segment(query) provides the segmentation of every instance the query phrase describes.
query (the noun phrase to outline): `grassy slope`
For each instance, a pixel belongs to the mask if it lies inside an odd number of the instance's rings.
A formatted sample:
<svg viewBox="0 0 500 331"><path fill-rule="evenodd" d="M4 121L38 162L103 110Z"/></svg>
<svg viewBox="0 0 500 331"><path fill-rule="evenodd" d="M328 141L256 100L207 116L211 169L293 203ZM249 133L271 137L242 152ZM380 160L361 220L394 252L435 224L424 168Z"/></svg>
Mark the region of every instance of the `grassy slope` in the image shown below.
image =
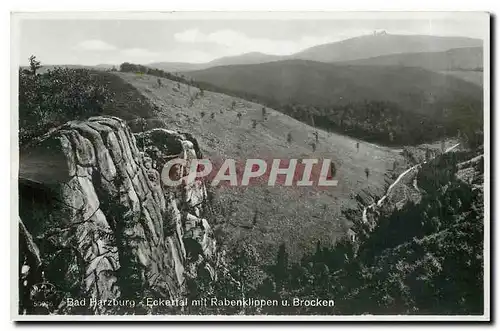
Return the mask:
<svg viewBox="0 0 500 331"><path fill-rule="evenodd" d="M198 139L205 156L216 159L234 158L244 160L248 158L298 158L307 157L332 158L337 163L339 186L320 191L312 188L292 188L257 186L240 189L221 188L216 191L227 210L233 202L235 208L224 212L225 223L220 226L228 236L227 241L235 244L245 239L257 245L266 258L274 257L277 245L284 240L292 253L296 258L304 249L313 249L317 238L325 243L335 240L345 229L341 208L351 206L353 202L349 195L365 190L381 195L383 191L386 170L391 169L394 159L402 160L398 151L361 142L359 152L355 149L356 141L348 137L319 130L319 146L314 154L309 144L314 141L314 129L277 111L267 108L268 120L262 121L261 105L217 93L206 91L191 106L189 100L199 89L163 79L161 88L157 82L157 77L127 73L115 73L131 84L160 108L159 116L169 128L191 133ZM254 213L258 212L257 226L251 226ZM293 139L292 144L287 144L286 137L291 131ZM370 178L366 178L364 170L367 166L371 169ZM252 118L258 121L257 127L252 129ZM241 123L237 116L238 111L242 113ZM232 101L236 102L235 110L231 109ZM201 119L200 112L206 112L205 118Z"/></svg>
<svg viewBox="0 0 500 331"><path fill-rule="evenodd" d="M95 73L109 86L114 93L113 100L104 106L104 114L116 116L121 118L130 122L140 117L143 118L150 118L155 116L156 112L152 103L134 87L111 72L100 72L96 71Z"/></svg>
<svg viewBox="0 0 500 331"><path fill-rule="evenodd" d="M290 60L253 65L246 65L218 67L186 73L198 81L207 82L231 90L240 91L259 96L265 99L273 99L280 102L323 106L327 105L344 104L348 102L362 102L366 100L390 101L396 103L405 110L426 113L434 111L433 107L442 108L442 103L447 104L460 98L475 100L479 104L482 98L481 89L477 86L459 79L419 68L389 66L385 67L375 66L357 66L329 64L309 61Z"/></svg>

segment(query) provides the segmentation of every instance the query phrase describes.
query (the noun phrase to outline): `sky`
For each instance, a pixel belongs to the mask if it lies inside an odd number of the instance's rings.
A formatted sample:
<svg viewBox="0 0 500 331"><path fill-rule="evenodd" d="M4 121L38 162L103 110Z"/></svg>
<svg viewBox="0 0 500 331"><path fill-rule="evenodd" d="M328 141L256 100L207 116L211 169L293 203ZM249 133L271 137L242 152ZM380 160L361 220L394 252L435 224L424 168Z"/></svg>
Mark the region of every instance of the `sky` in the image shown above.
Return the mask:
<svg viewBox="0 0 500 331"><path fill-rule="evenodd" d="M63 16L52 19L33 17L19 19L17 28L18 60L20 65L26 65L30 55L34 54L43 64L79 64L83 65L114 64L129 62L145 64L155 62L180 62L203 63L222 57L237 55L249 52L259 52L278 55L289 55L312 46L338 41L383 30L391 34L417 34L447 36L461 36L484 39L484 31L488 23L487 16L450 14L429 19L418 15L395 16L365 15L361 18L346 16L324 17L302 16L298 19L281 18L276 16L249 19L248 15L243 18L236 19L226 16L222 19L212 17L208 13L196 19L173 19L169 16L152 19L137 18L101 19L84 18L67 19Z"/></svg>

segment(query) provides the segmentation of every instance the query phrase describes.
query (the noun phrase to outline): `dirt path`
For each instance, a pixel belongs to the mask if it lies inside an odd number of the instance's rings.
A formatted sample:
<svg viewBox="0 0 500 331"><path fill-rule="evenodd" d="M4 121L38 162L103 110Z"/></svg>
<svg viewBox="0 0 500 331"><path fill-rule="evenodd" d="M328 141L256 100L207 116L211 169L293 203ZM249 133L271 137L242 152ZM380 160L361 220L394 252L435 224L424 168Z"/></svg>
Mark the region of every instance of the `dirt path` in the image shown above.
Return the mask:
<svg viewBox="0 0 500 331"><path fill-rule="evenodd" d="M429 161L425 161L409 168L399 175L397 179L391 184L387 190L385 195L375 203L373 203L370 205L364 208L362 216L363 221L365 224L368 220L367 217L367 213L369 209L373 209L376 205L376 207L380 207L389 195L395 186L399 183L401 179L405 177L408 173L424 164L425 164ZM460 145L460 143L458 143L446 149L443 154L451 151ZM413 183L414 187L418 190L418 186L416 180L416 178Z"/></svg>

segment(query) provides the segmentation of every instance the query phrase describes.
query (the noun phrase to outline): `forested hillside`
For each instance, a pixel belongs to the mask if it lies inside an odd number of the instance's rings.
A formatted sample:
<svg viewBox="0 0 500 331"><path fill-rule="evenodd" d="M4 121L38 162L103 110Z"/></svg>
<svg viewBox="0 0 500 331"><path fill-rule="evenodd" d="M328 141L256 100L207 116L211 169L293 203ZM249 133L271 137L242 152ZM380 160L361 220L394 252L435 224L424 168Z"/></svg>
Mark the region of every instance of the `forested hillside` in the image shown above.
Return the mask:
<svg viewBox="0 0 500 331"><path fill-rule="evenodd" d="M274 263L263 268L258 266L259 257L256 252L243 244L230 262L228 277L234 277L233 287L224 286L224 292L214 294L229 297L248 297L294 301L293 298L310 299L335 299L335 307L275 307L246 309L246 313L293 314L460 314L483 314L483 241L484 237L483 172L482 149L475 152L462 152L443 155L423 166L418 175L418 182L423 190L421 202L417 203L408 202L401 209L382 213L377 218L376 227L370 231L367 224L362 223L359 209L345 211L353 221L357 237L356 241L342 240L331 247L318 244L315 253L304 257L299 264L290 262L285 244L280 247Z"/></svg>
<svg viewBox="0 0 500 331"><path fill-rule="evenodd" d="M265 104L302 121L328 130L345 133L360 139L387 144L415 144L437 140L445 136L455 136L458 130L471 134L482 128L482 91L478 86L453 77L418 68L387 66L346 66L307 61L281 61L255 65L219 67L185 73L205 89L213 89L215 85L223 92Z"/></svg>

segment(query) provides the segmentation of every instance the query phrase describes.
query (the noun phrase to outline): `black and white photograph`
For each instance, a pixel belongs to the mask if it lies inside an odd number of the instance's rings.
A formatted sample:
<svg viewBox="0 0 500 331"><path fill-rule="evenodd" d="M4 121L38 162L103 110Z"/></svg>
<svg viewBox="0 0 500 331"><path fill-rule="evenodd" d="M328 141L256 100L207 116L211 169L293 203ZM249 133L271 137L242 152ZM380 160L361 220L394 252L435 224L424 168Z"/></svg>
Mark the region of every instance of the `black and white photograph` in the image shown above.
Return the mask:
<svg viewBox="0 0 500 331"><path fill-rule="evenodd" d="M12 208L13 246L16 264L11 267L14 320L244 320L361 321L365 320L490 321L490 15L485 12L414 12L169 12L104 12L12 13L12 157L17 175L11 180L16 202Z"/></svg>

